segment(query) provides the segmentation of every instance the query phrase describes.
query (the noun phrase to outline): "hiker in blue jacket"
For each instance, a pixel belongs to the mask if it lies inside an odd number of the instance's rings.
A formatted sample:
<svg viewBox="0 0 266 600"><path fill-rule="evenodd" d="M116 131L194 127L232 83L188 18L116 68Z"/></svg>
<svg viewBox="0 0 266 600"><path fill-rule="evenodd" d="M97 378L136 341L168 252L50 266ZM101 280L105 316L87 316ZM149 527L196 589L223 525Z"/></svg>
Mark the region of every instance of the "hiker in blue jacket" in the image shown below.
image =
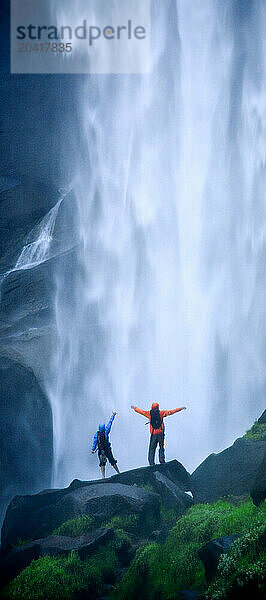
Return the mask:
<svg viewBox="0 0 266 600"><path fill-rule="evenodd" d="M111 417L107 425L103 423L99 424L98 430L95 434L93 440L92 449L92 453L94 453L98 450L99 461L99 465L101 469L103 480L105 477L105 467L108 459L110 463L116 471L118 473L120 473L119 468L118 470L117 462L114 458L112 452L111 445L109 441L109 436L113 421L116 415L116 412L113 412Z"/></svg>

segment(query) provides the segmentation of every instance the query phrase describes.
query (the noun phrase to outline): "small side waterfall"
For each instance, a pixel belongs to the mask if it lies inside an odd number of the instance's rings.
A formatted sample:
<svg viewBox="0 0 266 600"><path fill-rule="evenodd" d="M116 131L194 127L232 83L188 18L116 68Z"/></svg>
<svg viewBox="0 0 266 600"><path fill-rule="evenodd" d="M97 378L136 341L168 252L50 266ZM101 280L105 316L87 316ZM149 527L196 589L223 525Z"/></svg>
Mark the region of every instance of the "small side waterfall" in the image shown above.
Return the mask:
<svg viewBox="0 0 266 600"><path fill-rule="evenodd" d="M63 198L62 196L56 204L34 228L30 231L25 240L25 244L20 253L14 266L3 274L0 282L12 272L17 271L30 269L51 258L50 250L53 239L53 234L57 216Z"/></svg>
<svg viewBox="0 0 266 600"><path fill-rule="evenodd" d="M34 240L24 246L18 259L12 271L24 269L29 269L42 263L50 257L49 252L50 247L53 237L53 233L58 212L60 206L62 201L62 197L36 227L31 232L29 237Z"/></svg>
<svg viewBox="0 0 266 600"><path fill-rule="evenodd" d="M89 458L88 443L99 421L107 419L114 408L119 413L113 431L114 452L122 469L145 464L148 433L140 416L130 413L130 404L148 407L157 400L164 409L187 405L189 410L167 420L167 458L178 458L191 470L210 452L218 451L242 434L263 407L264 387L262 341L263 299L262 288L263 242L263 191L265 187L265 150L266 128L265 101L265 50L266 10L263 1L173 0L153 0L152 5L152 72L148 75L109 75L85 77L80 84L80 155L73 185L78 211L80 245L72 264L61 265L57 270L55 308L57 332L51 364L51 376L47 384L54 420L54 485L65 485L74 477L87 478L97 472L96 458ZM74 213L69 209L68 219L70 223Z"/></svg>

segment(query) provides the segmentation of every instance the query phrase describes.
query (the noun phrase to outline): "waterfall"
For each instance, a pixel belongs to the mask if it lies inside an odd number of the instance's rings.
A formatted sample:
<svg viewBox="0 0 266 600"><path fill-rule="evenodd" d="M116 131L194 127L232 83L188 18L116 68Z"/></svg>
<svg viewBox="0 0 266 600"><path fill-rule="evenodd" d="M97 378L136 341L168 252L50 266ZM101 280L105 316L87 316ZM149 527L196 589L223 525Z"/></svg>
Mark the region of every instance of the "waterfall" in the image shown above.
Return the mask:
<svg viewBox="0 0 266 600"><path fill-rule="evenodd" d="M25 244L19 257L12 271L29 269L40 264L49 258L50 258L49 253L50 245L53 238L53 233L58 212L62 199L60 199L52 209L45 216L37 227L31 232L30 236L33 241Z"/></svg>
<svg viewBox="0 0 266 600"><path fill-rule="evenodd" d="M131 403L147 409L154 400L166 409L186 405L189 409L166 420L166 459L176 458L191 470L209 453L219 451L244 432L263 407L263 293L262 276L264 231L263 226L263 191L265 187L265 45L266 11L263 1L177 0L152 0L152 67L149 75L89 75L71 84L80 86L80 122L75 125L79 133L80 154L73 174L75 201L66 218L78 220L79 246L71 262L61 263L55 274L56 288L55 305L56 335L47 390L53 411L54 433L54 485L66 485L74 476L87 479L97 473L97 459L89 455L88 446L99 422L108 419L113 409L119 412L111 433L114 452L122 469L146 464L148 434L144 419L130 410Z"/></svg>
<svg viewBox="0 0 266 600"><path fill-rule="evenodd" d="M53 234L56 220L63 196L56 204L30 232L26 237L24 245L17 259L15 265L1 276L0 285L3 279L13 272L16 271L31 269L52 257L51 256L50 250L53 239Z"/></svg>

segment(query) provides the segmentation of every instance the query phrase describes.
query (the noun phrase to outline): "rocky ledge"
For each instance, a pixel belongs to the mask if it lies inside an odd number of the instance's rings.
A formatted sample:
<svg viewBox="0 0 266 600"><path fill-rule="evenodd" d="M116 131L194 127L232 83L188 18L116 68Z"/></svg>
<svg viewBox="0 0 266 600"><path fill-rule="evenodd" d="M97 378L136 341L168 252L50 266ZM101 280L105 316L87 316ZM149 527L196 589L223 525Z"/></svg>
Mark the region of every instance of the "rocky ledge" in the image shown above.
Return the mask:
<svg viewBox="0 0 266 600"><path fill-rule="evenodd" d="M263 554L265 546L265 489L264 470L265 440L265 418L258 420L247 434L221 453L208 457L191 476L177 460L161 465L140 468L115 475L105 480L87 481L74 480L67 488L42 491L37 494L15 497L9 504L3 524L1 539L0 579L4 597L11 600L27 600L30 596L37 600L51 600L55 598L70 600L85 598L119 600L153 600L158 597L184 599L232 600L251 597L255 600L262 600L265 591L263 587Z"/></svg>
<svg viewBox="0 0 266 600"><path fill-rule="evenodd" d="M164 465L159 465L137 469L116 475L105 480L87 481L74 480L67 488L56 490L47 490L35 495L17 496L9 504L3 524L1 536L2 554L6 554L21 540L35 540L49 534L65 522L81 515L87 515L93 518L97 526L116 515L137 514L141 515L143 523L150 518L159 519L160 500L168 508L173 508L181 515L193 502L191 496L185 492L190 490L190 475L178 461L174 460Z"/></svg>

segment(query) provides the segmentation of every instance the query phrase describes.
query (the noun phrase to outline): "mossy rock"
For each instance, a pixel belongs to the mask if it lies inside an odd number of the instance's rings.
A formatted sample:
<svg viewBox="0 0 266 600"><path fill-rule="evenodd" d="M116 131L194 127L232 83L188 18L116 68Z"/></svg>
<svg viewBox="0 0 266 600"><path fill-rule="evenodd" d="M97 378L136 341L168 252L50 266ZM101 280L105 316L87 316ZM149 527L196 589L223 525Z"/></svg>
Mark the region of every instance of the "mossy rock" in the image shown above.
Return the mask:
<svg viewBox="0 0 266 600"><path fill-rule="evenodd" d="M135 534L140 532L142 525L142 520L139 514L131 514L129 515L125 515L117 516L113 517L110 521L104 523L104 528L111 528L117 531L122 531Z"/></svg>
<svg viewBox="0 0 266 600"><path fill-rule="evenodd" d="M78 517L73 519L70 519L57 528L52 532L52 535L64 536L77 537L84 535L93 529L95 525L95 519L89 515L83 514Z"/></svg>
<svg viewBox="0 0 266 600"><path fill-rule="evenodd" d="M118 563L115 546L115 540L103 548L98 549L93 557L83 560L79 558L76 552L72 552L68 557L54 557L46 556L38 559L31 562L30 566L23 570L9 586L4 590L3 597L9 600L74 600L88 595L91 600L98 597L104 590L104 584L114 582L115 574Z"/></svg>
<svg viewBox="0 0 266 600"><path fill-rule="evenodd" d="M171 600L178 597L179 592L183 589L193 589L202 594L208 589L203 565L198 555L198 551L201 546L214 538L239 533L246 533L253 527L261 527L265 521L266 503L260 508L255 507L249 499L235 506L229 502L219 501L214 505L206 504L194 506L183 516L177 520L175 526L171 529L165 544L149 544L139 549L127 572L116 586L114 591L111 595L111 600L133 600L137 598L145 600Z"/></svg>
<svg viewBox="0 0 266 600"><path fill-rule="evenodd" d="M255 600L264 600L266 589L265 583L266 561L265 548L266 528L265 524L253 526L250 530L234 542L230 551L220 557L217 570L217 575L206 592L205 596L206 600L232 600L239 597L248 600L251 598Z"/></svg>
<svg viewBox="0 0 266 600"><path fill-rule="evenodd" d="M192 589L198 591L202 598L208 593L207 600L232 600L231 596L239 578L245 589L253 589L257 585L259 595L263 589L261 575L263 555L263 529L265 521L266 503L256 508L249 499L235 505L228 501L219 501L214 504L204 504L193 506L186 514L179 518L172 512L168 515L162 513L162 522L174 523L165 542L140 545L134 557L130 537L138 534L141 521L134 515L119 515L106 522L115 532L115 538L104 547L100 547L92 557L82 560L73 552L67 557L45 557L32 562L5 590L5 597L11 600L77 600L83 597L88 597L93 600L106 594L105 585L115 584L115 588L109 596L110 600L174 600L182 589ZM234 554L228 553L226 559L230 564L223 559L216 579L209 588L205 578L204 567L198 555L199 548L212 539L236 533L242 534L240 546L235 545ZM86 523L86 519L79 519L63 524L75 531L80 527L90 527L92 523ZM126 568L130 560L130 564L122 576L121 580L115 583L122 570ZM244 578L245 571L249 578L248 582ZM255 595L255 600L261 600L261 596ZM227 568L231 569L230 576L226 572ZM221 596L225 589L227 596Z"/></svg>

